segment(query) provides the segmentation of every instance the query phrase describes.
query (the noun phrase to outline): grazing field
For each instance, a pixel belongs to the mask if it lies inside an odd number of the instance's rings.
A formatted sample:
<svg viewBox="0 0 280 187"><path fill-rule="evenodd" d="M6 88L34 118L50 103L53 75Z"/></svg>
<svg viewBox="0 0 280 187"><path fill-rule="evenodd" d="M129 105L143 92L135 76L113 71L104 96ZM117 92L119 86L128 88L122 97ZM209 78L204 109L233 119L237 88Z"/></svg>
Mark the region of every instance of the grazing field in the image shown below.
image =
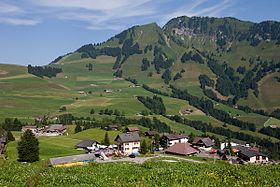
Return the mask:
<svg viewBox="0 0 280 187"><path fill-rule="evenodd" d="M64 168L55 168L21 164L17 163L8 163L1 166L0 171L1 176L0 181L0 186L16 186L20 184L28 186L113 186L198 186L257 186L278 186L280 182L280 170L279 165L265 165L261 166L255 165L245 165L235 166L220 162L213 163L213 161L199 164L185 161L180 161L175 158L164 158L160 159L154 159L147 161L143 164L123 163L91 164L87 166L83 166ZM165 160L172 160L172 163Z"/></svg>

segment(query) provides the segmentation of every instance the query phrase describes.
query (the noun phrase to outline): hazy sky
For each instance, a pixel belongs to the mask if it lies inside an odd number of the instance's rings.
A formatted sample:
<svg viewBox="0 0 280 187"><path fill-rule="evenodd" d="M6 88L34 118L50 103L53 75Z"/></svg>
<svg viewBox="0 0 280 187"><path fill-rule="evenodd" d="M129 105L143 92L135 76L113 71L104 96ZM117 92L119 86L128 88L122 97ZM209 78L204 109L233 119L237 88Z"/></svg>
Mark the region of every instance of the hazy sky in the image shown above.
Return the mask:
<svg viewBox="0 0 280 187"><path fill-rule="evenodd" d="M222 17L229 16L238 18L244 20L259 22L266 20L275 20L280 21L280 0L0 0L0 63L29 64L38 65L47 64L58 56L75 50L85 44L105 41L112 36L129 27L146 23L155 22L162 26L171 18L184 15L191 16L207 16Z"/></svg>

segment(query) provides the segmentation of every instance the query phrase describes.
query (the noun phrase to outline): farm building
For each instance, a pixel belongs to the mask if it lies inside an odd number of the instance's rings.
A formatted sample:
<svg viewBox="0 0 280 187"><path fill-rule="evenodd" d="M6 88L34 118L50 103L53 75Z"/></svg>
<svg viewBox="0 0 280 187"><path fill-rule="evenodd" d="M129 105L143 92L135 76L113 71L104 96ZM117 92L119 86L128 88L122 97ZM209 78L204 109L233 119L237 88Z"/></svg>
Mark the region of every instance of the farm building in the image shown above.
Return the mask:
<svg viewBox="0 0 280 187"><path fill-rule="evenodd" d="M54 166L55 167L65 167L78 165L82 165L87 163L90 162L94 161L96 158L94 154L82 154L80 155L76 155L61 157L54 158L50 158L49 161L50 165Z"/></svg>
<svg viewBox="0 0 280 187"><path fill-rule="evenodd" d="M256 149L248 147L243 146L241 145L240 145L232 147L236 150L237 150L237 156L241 159L249 163L260 163L267 162L269 161L268 157L264 154L260 152Z"/></svg>
<svg viewBox="0 0 280 187"><path fill-rule="evenodd" d="M167 152L165 153L180 155L188 156L198 154L199 152L198 150L190 146L192 145L190 144L186 142L187 143L177 143L173 145L164 151Z"/></svg>
<svg viewBox="0 0 280 187"><path fill-rule="evenodd" d="M126 132L139 132L139 128L135 127L127 127L126 130Z"/></svg>
<svg viewBox="0 0 280 187"><path fill-rule="evenodd" d="M22 126L22 127L21 131L24 132L27 130L31 130L34 134L34 131L38 128L35 126Z"/></svg>
<svg viewBox="0 0 280 187"><path fill-rule="evenodd" d="M179 134L170 134L166 133L162 135L161 140L165 142L167 146L168 147L172 146L178 143L187 143L189 138L187 135Z"/></svg>
<svg viewBox="0 0 280 187"><path fill-rule="evenodd" d="M135 153L135 154L139 152L140 150L140 137L138 133L136 132L132 132L134 133L126 133L118 135L115 139L115 142L116 140L118 146L118 150L125 154L129 155L130 154Z"/></svg>
<svg viewBox="0 0 280 187"><path fill-rule="evenodd" d="M145 134L145 136L149 137L153 137L159 132L155 131L146 131Z"/></svg>
<svg viewBox="0 0 280 187"><path fill-rule="evenodd" d="M214 142L208 137L197 137L193 140L192 144L194 144L192 145L201 149L203 149L209 151L211 150L213 145L214 145Z"/></svg>
<svg viewBox="0 0 280 187"><path fill-rule="evenodd" d="M117 125L110 125L108 126L109 130L116 131L118 130L119 126Z"/></svg>
<svg viewBox="0 0 280 187"><path fill-rule="evenodd" d="M46 133L55 133L62 134L66 131L66 127L64 125L60 124L54 124L56 125L45 126L44 131Z"/></svg>
<svg viewBox="0 0 280 187"><path fill-rule="evenodd" d="M89 140L83 140L76 145L77 150L78 149L81 149L89 151L93 150L97 148L98 147L96 146L101 144L95 140L91 140L87 139Z"/></svg>

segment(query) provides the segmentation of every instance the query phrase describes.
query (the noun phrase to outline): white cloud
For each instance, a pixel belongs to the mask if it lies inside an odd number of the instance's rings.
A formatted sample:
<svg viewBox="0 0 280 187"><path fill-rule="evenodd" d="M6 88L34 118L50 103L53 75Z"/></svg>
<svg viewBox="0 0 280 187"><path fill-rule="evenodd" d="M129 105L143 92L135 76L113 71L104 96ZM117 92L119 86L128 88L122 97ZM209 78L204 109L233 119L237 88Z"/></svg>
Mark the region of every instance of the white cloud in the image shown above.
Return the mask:
<svg viewBox="0 0 280 187"><path fill-rule="evenodd" d="M172 18L185 15L190 16L217 16L231 5L230 0L216 0L220 2L214 4L212 0L190 0L182 1L180 8L179 5L173 6L174 0L162 0L158 1L148 0L139 0L135 1L131 0L29 0L15 1L1 0L4 2L0 3L0 23L3 23L15 25L35 25L38 23L38 19L43 21L49 19L55 19L79 22L89 29L100 30L110 29L113 30L121 30L129 26L149 22L154 22L158 21L160 25L163 25Z"/></svg>
<svg viewBox="0 0 280 187"><path fill-rule="evenodd" d="M18 7L14 5L9 4L2 2L0 2L0 14L9 13L9 14L13 13L13 14L22 12L22 10Z"/></svg>
<svg viewBox="0 0 280 187"><path fill-rule="evenodd" d="M0 23L2 23L12 25L19 25L28 26L35 25L39 23L40 22L35 20L29 19L24 19L14 18L4 17L0 17Z"/></svg>
<svg viewBox="0 0 280 187"><path fill-rule="evenodd" d="M203 6L206 3L214 3L209 0L196 0L191 4L189 5L179 9L174 12L167 14L161 18L160 19L160 24L162 25L164 24L169 20L176 17L185 15L190 17L193 16L203 16L218 17L226 9L232 6L233 5L233 1L227 0L219 0L219 3L213 4L212 5L207 7Z"/></svg>

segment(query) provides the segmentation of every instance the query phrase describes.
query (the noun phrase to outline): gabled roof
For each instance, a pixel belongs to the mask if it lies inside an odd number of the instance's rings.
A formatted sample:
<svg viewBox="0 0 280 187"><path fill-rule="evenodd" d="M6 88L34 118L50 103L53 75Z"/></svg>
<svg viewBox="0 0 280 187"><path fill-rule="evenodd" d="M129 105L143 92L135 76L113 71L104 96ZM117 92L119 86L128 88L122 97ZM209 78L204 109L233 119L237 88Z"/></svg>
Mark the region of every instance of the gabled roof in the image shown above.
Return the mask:
<svg viewBox="0 0 280 187"><path fill-rule="evenodd" d="M54 125L50 125L49 128L48 126L46 130L51 131L61 130L60 131L67 129L66 128L64 125L60 124L56 124Z"/></svg>
<svg viewBox="0 0 280 187"><path fill-rule="evenodd" d="M127 127L127 131L130 132L134 132L139 131L139 128L135 127Z"/></svg>
<svg viewBox="0 0 280 187"><path fill-rule="evenodd" d="M190 155L195 154L200 152L189 145L192 145L188 143L176 143L176 144L168 148L165 152L168 153L176 154L181 155Z"/></svg>
<svg viewBox="0 0 280 187"><path fill-rule="evenodd" d="M88 160L92 160L96 158L95 155L96 154L80 154L82 155L77 155L61 157L54 158L50 158L50 164L52 165L63 164L76 162L80 162Z"/></svg>
<svg viewBox="0 0 280 187"><path fill-rule="evenodd" d="M239 146L234 146L233 148L238 150L241 154L249 158L256 156L263 156L267 157L266 155L262 153L257 151L244 146L238 145Z"/></svg>
<svg viewBox="0 0 280 187"><path fill-rule="evenodd" d="M187 138L189 137L187 135L179 134L163 134L163 137L165 137L169 140L177 140Z"/></svg>
<svg viewBox="0 0 280 187"><path fill-rule="evenodd" d="M146 131L145 134L147 136L153 136L158 133L157 132L157 131Z"/></svg>
<svg viewBox="0 0 280 187"><path fill-rule="evenodd" d="M214 145L214 144L210 138L208 137L198 137L194 138L194 139L192 143L192 144L197 145L202 144L206 146L206 147L210 147Z"/></svg>
<svg viewBox="0 0 280 187"><path fill-rule="evenodd" d="M123 143L127 142L131 142L140 141L140 137L138 133L136 132L132 132L134 133L129 133L119 134L115 139L115 141L119 141Z"/></svg>
<svg viewBox="0 0 280 187"><path fill-rule="evenodd" d="M76 145L76 147L81 148L85 148L90 147L95 143L100 144L98 142L94 140L88 140L90 139L86 140L83 140Z"/></svg>

